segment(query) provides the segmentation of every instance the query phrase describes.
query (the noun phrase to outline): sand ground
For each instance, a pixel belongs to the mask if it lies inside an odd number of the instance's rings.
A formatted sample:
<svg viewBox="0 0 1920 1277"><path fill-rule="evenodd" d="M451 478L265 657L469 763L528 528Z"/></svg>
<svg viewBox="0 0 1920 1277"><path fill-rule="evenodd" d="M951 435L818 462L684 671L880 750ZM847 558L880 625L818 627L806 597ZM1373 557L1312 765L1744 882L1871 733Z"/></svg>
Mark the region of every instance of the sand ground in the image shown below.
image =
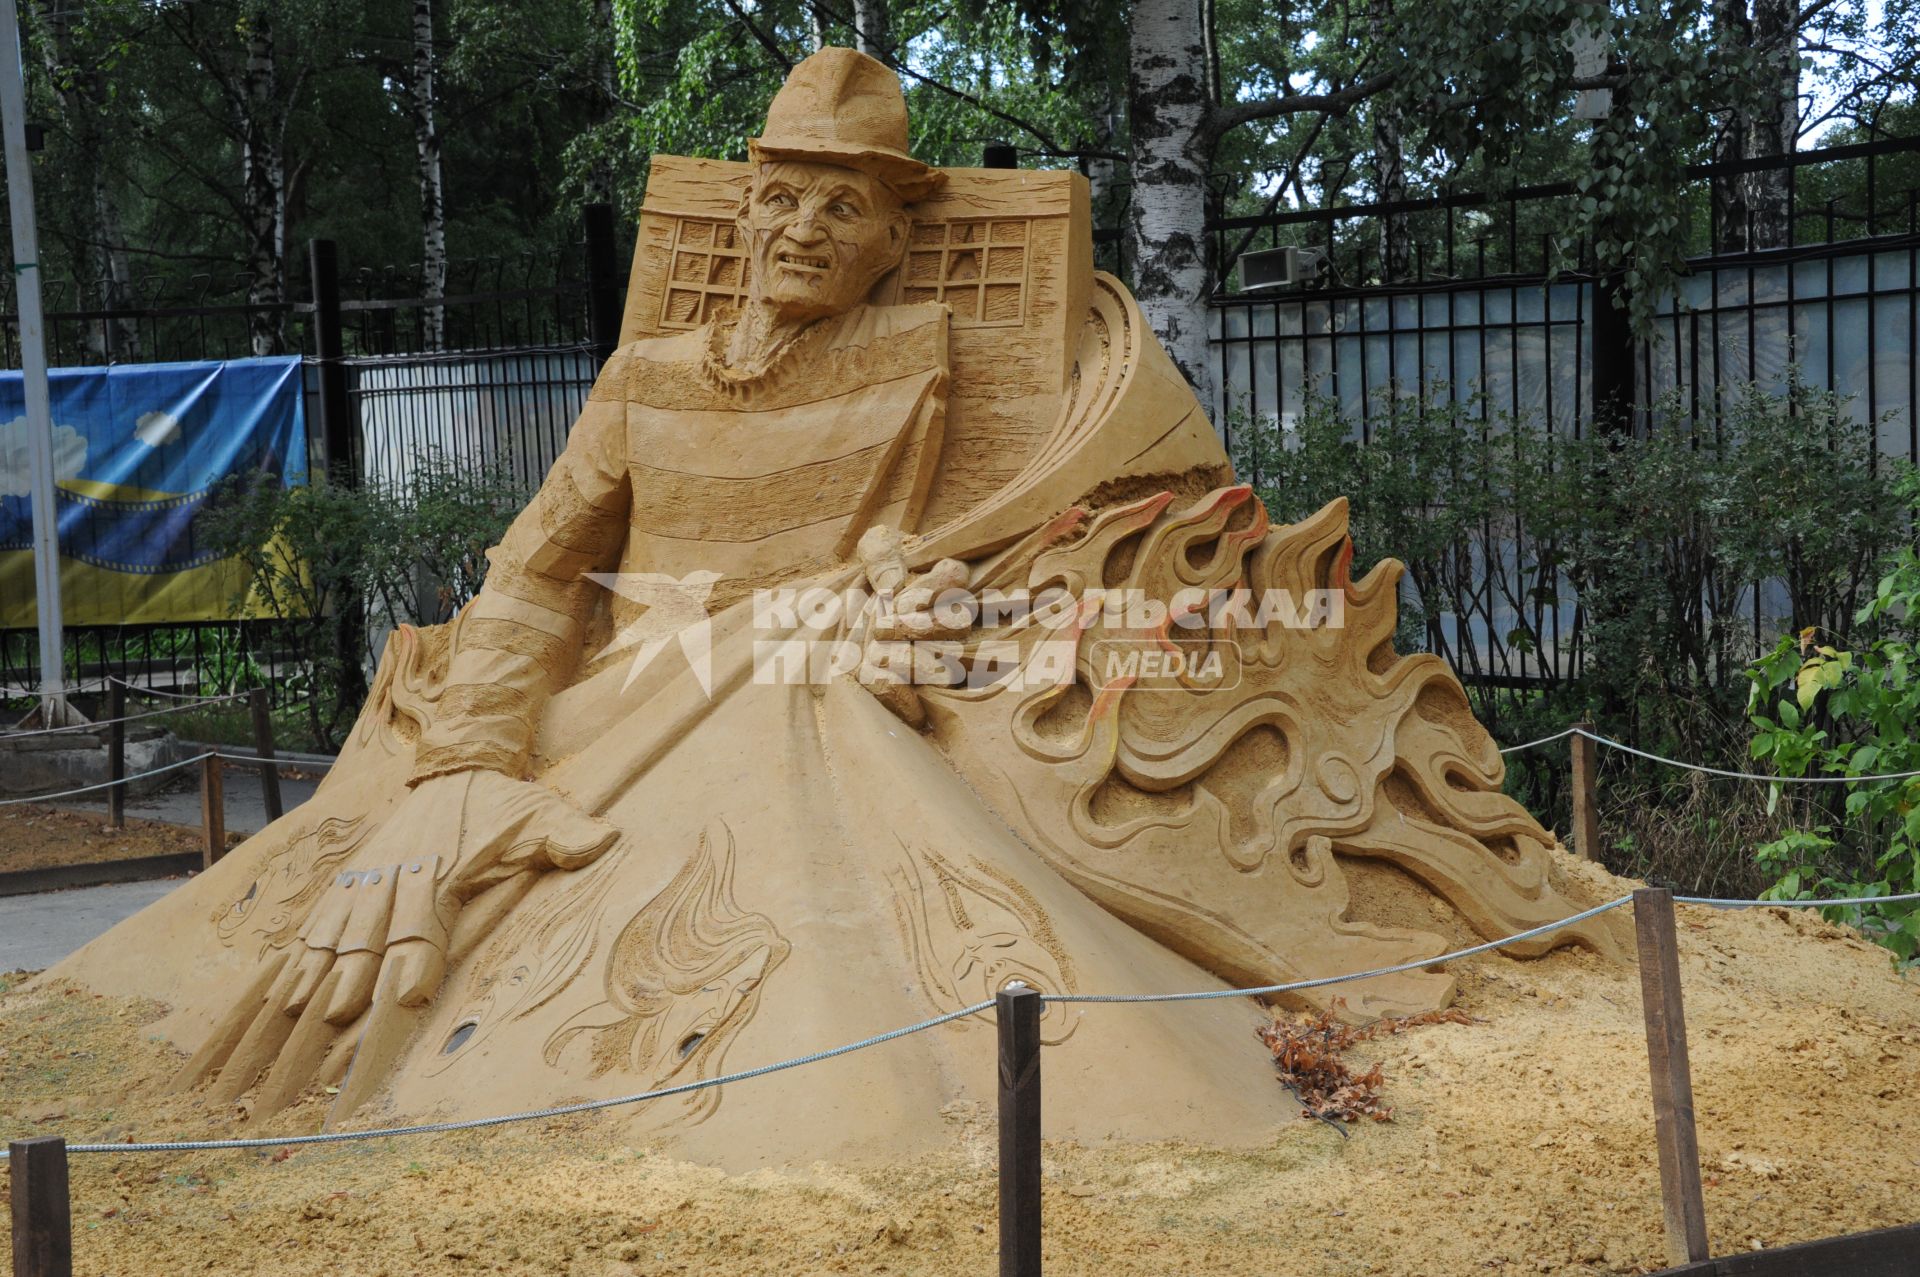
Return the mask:
<svg viewBox="0 0 1920 1277"><path fill-rule="evenodd" d="M66 810L49 805L23 804L0 809L0 872L47 868L200 851L202 844L200 830L130 817L122 830L106 829L104 812Z"/></svg>
<svg viewBox="0 0 1920 1277"><path fill-rule="evenodd" d="M1640 1273L1664 1264L1637 972L1578 951L1527 963L1490 955L1462 965L1461 1006L1479 1022L1428 1026L1355 1048L1357 1062L1381 1061L1395 1121L1336 1130L1304 1119L1252 1152L1173 1146L1046 1147L1046 1263L1049 1274L1273 1274L1279 1276ZM620 1144L606 1118L589 1116L474 1133L256 1153L76 1155L73 1182L78 1271L99 1277L159 1273L386 1275L504 1272L626 1277L638 1274L988 1274L995 1270L994 1132L987 1113L928 1114L951 1132L945 1153L900 1166L798 1166L735 1177ZM1709 1224L1717 1253L1920 1221L1920 979L1894 973L1884 952L1814 918L1776 908L1729 914L1683 907L1680 933ZM0 997L0 1137L44 1133L112 1140L265 1134L158 1083L181 1054L144 1031L163 1009L13 976ZM277 1119L271 1134L317 1129L324 1095ZM1164 1006L1096 1008L1102 1015L1180 1015Z"/></svg>

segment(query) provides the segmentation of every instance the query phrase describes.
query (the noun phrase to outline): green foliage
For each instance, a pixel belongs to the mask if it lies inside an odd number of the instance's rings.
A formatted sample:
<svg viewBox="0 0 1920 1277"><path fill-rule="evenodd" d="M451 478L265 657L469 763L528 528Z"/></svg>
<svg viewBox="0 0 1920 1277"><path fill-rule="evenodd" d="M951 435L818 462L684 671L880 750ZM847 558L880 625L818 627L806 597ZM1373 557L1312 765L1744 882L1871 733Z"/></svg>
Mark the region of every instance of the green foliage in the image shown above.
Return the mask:
<svg viewBox="0 0 1920 1277"><path fill-rule="evenodd" d="M1783 639L1751 667L1748 714L1754 730L1749 753L1787 777L1823 776L1853 778L1920 771L1920 654L1915 645L1920 636L1920 559L1909 544L1890 554L1872 595L1852 619L1862 630L1853 640L1815 626ZM1850 779L1831 788L1843 796L1828 804L1829 821L1789 832L1757 849L1762 864L1776 877L1769 898L1792 899L1899 895L1920 889L1920 780ZM1910 902L1827 910L1829 917L1857 924L1905 960L1920 954L1920 906ZM1920 484L1909 474L1900 489L1920 513Z"/></svg>
<svg viewBox="0 0 1920 1277"><path fill-rule="evenodd" d="M1872 594L1877 561L1901 541L1906 525L1897 469L1872 454L1873 423L1857 422L1846 401L1790 377L1780 395L1745 386L1694 414L1676 398L1656 406L1649 427L1632 436L1573 439L1486 412L1482 400L1436 395L1377 402L1364 444L1331 400L1310 400L1286 431L1235 421L1235 465L1278 519L1299 519L1334 498L1348 498L1358 568L1390 556L1405 562L1399 648L1441 651L1462 675L1481 719L1504 742L1547 736L1584 716L1605 734L1672 757L1729 765L1745 754L1747 671L1765 633L1844 627ZM1766 885L1751 850L1823 815L1801 795L1770 804L1761 787L1701 779L1602 750L1608 866L1714 894L1748 894ZM1549 821L1566 816L1566 753L1553 747L1509 757L1508 790ZM1545 685L1516 689L1501 680L1511 674L1546 678ZM1754 581L1768 584L1756 613Z"/></svg>
<svg viewBox="0 0 1920 1277"><path fill-rule="evenodd" d="M479 590L487 569L486 548L497 543L528 496L498 464L477 466L434 451L417 458L414 476L405 486L349 488L329 483L286 489L271 485L229 488L207 517L206 532L210 545L241 562L247 572L234 606L260 609L292 628L291 668L274 672L307 707L308 730L317 749L333 749L364 694L363 664L377 655L346 639L343 617L370 623L380 631L402 623L431 624L445 621Z"/></svg>
<svg viewBox="0 0 1920 1277"><path fill-rule="evenodd" d="M245 576L234 601L236 609L256 608L286 623L295 637L290 656L292 668L275 671L289 693L305 702L313 746L326 751L336 747L362 684L359 652L349 643L338 641L341 617L358 610L377 546L395 543L398 529L390 505L375 494L325 483L291 488L270 484L229 487L205 518L207 543L244 565Z"/></svg>

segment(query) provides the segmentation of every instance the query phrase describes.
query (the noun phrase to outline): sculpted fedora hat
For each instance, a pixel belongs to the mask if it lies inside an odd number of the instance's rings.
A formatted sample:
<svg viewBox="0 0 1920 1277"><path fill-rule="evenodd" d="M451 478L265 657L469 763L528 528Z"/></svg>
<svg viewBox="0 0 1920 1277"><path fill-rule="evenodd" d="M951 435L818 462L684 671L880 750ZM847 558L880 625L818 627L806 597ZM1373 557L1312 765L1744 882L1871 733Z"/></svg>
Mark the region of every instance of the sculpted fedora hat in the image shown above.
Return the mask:
<svg viewBox="0 0 1920 1277"><path fill-rule="evenodd" d="M908 119L904 97L896 75L872 57L847 48L825 48L796 64L769 107L764 135L748 142L754 161L785 160L828 162L864 171L893 189L905 203L913 203L932 193L944 179L944 173L908 155Z"/></svg>

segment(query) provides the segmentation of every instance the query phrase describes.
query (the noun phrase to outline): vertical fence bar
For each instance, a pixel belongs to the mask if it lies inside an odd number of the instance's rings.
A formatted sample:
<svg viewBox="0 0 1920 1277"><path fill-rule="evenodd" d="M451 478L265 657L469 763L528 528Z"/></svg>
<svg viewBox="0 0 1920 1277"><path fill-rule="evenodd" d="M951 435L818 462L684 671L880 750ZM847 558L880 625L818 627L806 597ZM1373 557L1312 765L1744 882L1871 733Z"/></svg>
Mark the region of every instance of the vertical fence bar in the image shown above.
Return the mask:
<svg viewBox="0 0 1920 1277"><path fill-rule="evenodd" d="M107 828L117 830L125 827L125 714L126 702L124 686L117 682L109 682L108 687L108 716L109 720L108 753L109 778L113 783L107 791Z"/></svg>
<svg viewBox="0 0 1920 1277"><path fill-rule="evenodd" d="M67 1150L62 1137L42 1137L12 1142L9 1146L13 1277L72 1277L72 1233Z"/></svg>
<svg viewBox="0 0 1920 1277"><path fill-rule="evenodd" d="M1041 1277L1041 1111L1040 1028L1042 1000L1038 990L1016 982L996 995L999 1079L999 1199L1000 1277Z"/></svg>
<svg viewBox="0 0 1920 1277"><path fill-rule="evenodd" d="M269 821L278 820L284 812L280 781L277 765L268 692L264 687L250 690L248 697L256 752L262 760L259 769L263 800Z"/></svg>
<svg viewBox="0 0 1920 1277"><path fill-rule="evenodd" d="M1685 1022L1679 973L1672 892L1664 888L1641 888L1632 892L1655 1120L1668 1258L1675 1266L1709 1259Z"/></svg>
<svg viewBox="0 0 1920 1277"><path fill-rule="evenodd" d="M313 329L314 356L318 364L319 409L328 479L347 487L358 486L358 480L346 370L343 363L344 343L337 247L333 240L313 239L308 243L310 273L314 298Z"/></svg>
<svg viewBox="0 0 1920 1277"><path fill-rule="evenodd" d="M210 869L225 853L224 803L222 761L217 757L206 757L201 760L201 803L204 841L203 854L203 869Z"/></svg>
<svg viewBox="0 0 1920 1277"><path fill-rule="evenodd" d="M583 212L586 244L589 331L597 362L604 365L617 347L622 322L622 292L618 272L614 212L612 205L605 203L587 204Z"/></svg>
<svg viewBox="0 0 1920 1277"><path fill-rule="evenodd" d="M1581 733L1591 730L1591 725L1583 721L1575 725L1575 734L1570 737L1572 784L1572 829L1577 855L1596 862L1601 861L1596 801L1596 747L1593 741Z"/></svg>

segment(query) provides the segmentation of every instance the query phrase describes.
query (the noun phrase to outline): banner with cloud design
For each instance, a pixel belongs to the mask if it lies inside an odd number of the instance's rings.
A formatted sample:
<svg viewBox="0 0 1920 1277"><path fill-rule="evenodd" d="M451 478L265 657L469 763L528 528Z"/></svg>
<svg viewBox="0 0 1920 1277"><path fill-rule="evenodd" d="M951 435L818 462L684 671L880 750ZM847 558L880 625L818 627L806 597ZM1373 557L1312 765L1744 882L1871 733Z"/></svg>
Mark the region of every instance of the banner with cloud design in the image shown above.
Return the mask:
<svg viewBox="0 0 1920 1277"><path fill-rule="evenodd" d="M307 481L307 448L301 359L282 357L226 361L57 369L50 374L64 612L70 626L221 619L232 615L237 569L210 551L199 529L210 504L238 486L297 486ZM28 435L21 374L0 371L0 628L26 627L35 623Z"/></svg>

